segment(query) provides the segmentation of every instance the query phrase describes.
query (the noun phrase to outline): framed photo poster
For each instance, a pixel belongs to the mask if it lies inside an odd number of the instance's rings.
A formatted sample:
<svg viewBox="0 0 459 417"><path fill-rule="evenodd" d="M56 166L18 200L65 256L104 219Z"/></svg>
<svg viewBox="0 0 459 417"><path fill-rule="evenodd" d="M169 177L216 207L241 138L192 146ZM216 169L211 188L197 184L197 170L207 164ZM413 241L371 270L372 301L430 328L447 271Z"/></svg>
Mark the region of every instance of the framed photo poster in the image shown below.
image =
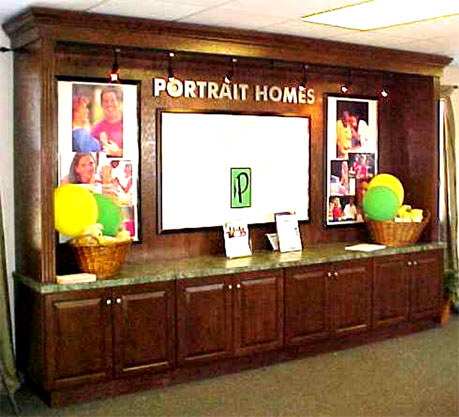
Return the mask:
<svg viewBox="0 0 459 417"><path fill-rule="evenodd" d="M349 225L363 223L362 199L370 180L378 172L378 122L377 99L373 98L326 95L326 152L326 170L325 191L326 199L325 222L326 226Z"/></svg>
<svg viewBox="0 0 459 417"><path fill-rule="evenodd" d="M103 194L114 198L121 207L123 216L122 224L135 240L139 240L139 200L138 195L139 161L138 91L138 83L111 84L93 81L59 79L58 87L58 185L69 183L78 184L89 189L97 194ZM66 241L65 237L61 236L60 241Z"/></svg>

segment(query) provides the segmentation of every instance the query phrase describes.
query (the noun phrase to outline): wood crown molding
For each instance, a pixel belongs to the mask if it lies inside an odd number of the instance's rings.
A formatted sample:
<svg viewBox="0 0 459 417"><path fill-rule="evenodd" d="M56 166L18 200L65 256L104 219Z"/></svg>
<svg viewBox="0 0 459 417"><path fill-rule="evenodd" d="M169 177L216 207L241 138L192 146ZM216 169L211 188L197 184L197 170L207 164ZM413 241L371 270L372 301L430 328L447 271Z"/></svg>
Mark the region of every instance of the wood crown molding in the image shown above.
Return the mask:
<svg viewBox="0 0 459 417"><path fill-rule="evenodd" d="M139 18L133 18L37 7L33 7L6 22L3 27L10 38L13 48L21 47L38 38L45 38L54 42L111 45L160 50L168 50L250 58L305 62L310 64L380 71L386 71L434 76L441 76L444 68L453 60L449 57L330 41L294 36L244 30L238 30Z"/></svg>

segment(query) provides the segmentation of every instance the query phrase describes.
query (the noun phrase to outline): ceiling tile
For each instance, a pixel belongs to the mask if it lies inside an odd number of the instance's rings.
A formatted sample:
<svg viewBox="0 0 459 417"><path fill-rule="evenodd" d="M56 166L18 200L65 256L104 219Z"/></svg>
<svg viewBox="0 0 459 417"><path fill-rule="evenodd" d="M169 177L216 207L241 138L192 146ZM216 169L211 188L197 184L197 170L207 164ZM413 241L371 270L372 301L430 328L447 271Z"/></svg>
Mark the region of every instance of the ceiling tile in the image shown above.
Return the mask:
<svg viewBox="0 0 459 417"><path fill-rule="evenodd" d="M359 44L366 45L370 45L378 47L391 47L399 43L412 41L413 39L409 38L405 38L389 35L383 33L365 32L352 30L351 33L344 33L338 37L333 37L330 39L339 41Z"/></svg>
<svg viewBox="0 0 459 417"><path fill-rule="evenodd" d="M310 13L314 13L327 10L331 8L341 7L345 5L351 4L356 2L356 0L308 0L310 1L298 0L269 1L265 0L236 0L227 5L233 9L242 10L253 13L261 13L265 15L270 15L280 17L294 18L296 17L299 19L303 16Z"/></svg>
<svg viewBox="0 0 459 417"><path fill-rule="evenodd" d="M431 39L431 42L435 44L437 53L446 55L451 56L459 56L459 42L457 39L449 37L440 37Z"/></svg>
<svg viewBox="0 0 459 417"><path fill-rule="evenodd" d="M459 15L455 15L453 16L439 18L427 21L391 27L377 30L372 32L409 38L424 39L435 36L440 36L443 34L448 33L455 37L459 43Z"/></svg>
<svg viewBox="0 0 459 417"><path fill-rule="evenodd" d="M206 6L202 6L197 4L190 4L190 2L176 2L168 0L164 1L155 1L153 5L151 2L136 2L135 7L134 8L132 0L111 0L90 9L91 12L116 15L125 16L136 17L165 20L176 20L180 18L206 9Z"/></svg>
<svg viewBox="0 0 459 417"><path fill-rule="evenodd" d="M182 22L202 24L208 24L218 26L229 27L243 29L256 29L277 22L282 19L280 17L257 12L250 12L232 7L234 3L230 2L228 6L224 6L208 9L198 13L178 19Z"/></svg>
<svg viewBox="0 0 459 417"><path fill-rule="evenodd" d="M418 40L419 41L407 42L403 42L393 47L395 49L424 53L449 56L448 54L444 53L440 53L438 46L433 42L426 40L422 41Z"/></svg>
<svg viewBox="0 0 459 417"><path fill-rule="evenodd" d="M37 1L33 0L18 0L8 1L4 0L0 2L0 20L2 22L24 10L28 7L32 6L54 8L73 10L85 10L100 3L100 0L41 0Z"/></svg>
<svg viewBox="0 0 459 417"><path fill-rule="evenodd" d="M315 24L303 22L299 19L291 19L265 26L266 27L261 28L263 31L307 37L328 39L345 35L347 35L350 31L346 29L329 26Z"/></svg>

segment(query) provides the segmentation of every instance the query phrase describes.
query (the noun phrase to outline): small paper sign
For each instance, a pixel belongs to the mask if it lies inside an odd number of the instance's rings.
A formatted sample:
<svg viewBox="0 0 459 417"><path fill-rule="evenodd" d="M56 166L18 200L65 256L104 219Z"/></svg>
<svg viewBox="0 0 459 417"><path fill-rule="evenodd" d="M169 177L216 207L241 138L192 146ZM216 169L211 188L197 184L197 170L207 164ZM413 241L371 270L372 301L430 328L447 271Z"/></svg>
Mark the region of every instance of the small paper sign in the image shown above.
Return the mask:
<svg viewBox="0 0 459 417"><path fill-rule="evenodd" d="M298 222L297 217L295 212L287 212L285 213L276 213L276 220L277 232L279 243L279 248L281 252L300 251L302 250L302 246Z"/></svg>

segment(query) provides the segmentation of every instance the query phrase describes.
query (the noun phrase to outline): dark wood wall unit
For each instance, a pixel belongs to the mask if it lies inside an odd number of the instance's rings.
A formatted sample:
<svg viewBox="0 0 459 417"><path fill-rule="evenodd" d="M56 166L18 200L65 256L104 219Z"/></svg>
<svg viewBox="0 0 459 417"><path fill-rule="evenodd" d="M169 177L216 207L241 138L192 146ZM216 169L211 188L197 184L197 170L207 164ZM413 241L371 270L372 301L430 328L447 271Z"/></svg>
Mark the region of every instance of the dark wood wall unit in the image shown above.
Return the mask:
<svg viewBox="0 0 459 417"><path fill-rule="evenodd" d="M16 268L25 274L36 277L40 281L46 280L47 274L47 266L55 261L49 259L49 255L46 251L48 233L43 220L43 215L47 197L43 190L44 182L42 176L43 169L54 164L54 158L42 167L43 146L41 131L43 124L41 112L44 104L42 100L42 79L43 45L42 40L37 40L15 54L14 69L15 76L14 103L15 118L14 129L14 169L15 205L16 249L17 253L23 255L16 257Z"/></svg>
<svg viewBox="0 0 459 417"><path fill-rule="evenodd" d="M324 146L325 134L324 93L338 93L342 82L346 80L348 69L352 69L352 95L376 96L383 84L384 77L389 77L391 93L389 101L378 100L380 171L396 174L405 185L407 203L430 210L433 220L424 235L424 241L437 238L437 148L436 78L451 59L444 57L248 31L242 31L40 8L32 8L3 25L16 50L15 55L15 189L17 271L41 282L54 282L56 271L75 272L71 257L56 241L53 219L53 189L57 182L57 76L105 79L113 60L113 44L121 47L119 61L121 79L138 81L140 94L140 200L142 242L133 246L129 259L140 262L151 259L173 259L203 255L224 254L222 231L217 228L159 234L157 229L158 143L157 109L166 108L245 112L285 113L310 116L310 221L300 225L304 247L316 243L367 239L365 227L324 228ZM174 70L180 78L221 82L232 56L239 57L235 75L240 83L285 86L295 85L302 77L301 62L311 64L310 85L315 91L315 103L311 105L258 101L249 96L247 100L211 100L152 96L152 78L166 76L168 50L175 50ZM265 233L275 231L275 224L249 226L254 250L269 249Z"/></svg>
<svg viewBox="0 0 459 417"><path fill-rule="evenodd" d="M387 152L383 152L387 158L393 158L392 162L387 161L394 174L398 176L404 185L406 203L416 207L427 209L431 214L431 220L424 233L424 237L429 240L438 240L438 231L437 210L439 179L438 157L439 153L438 144L438 103L436 99L435 86L436 81L434 77L408 76L396 73L393 77L393 85L391 93L391 142Z"/></svg>
<svg viewBox="0 0 459 417"><path fill-rule="evenodd" d="M45 358L45 338L44 299L32 289L24 285L15 285L15 300L21 300L15 303L15 307L16 363L18 370L24 373L30 381L38 385L48 385L48 379Z"/></svg>

